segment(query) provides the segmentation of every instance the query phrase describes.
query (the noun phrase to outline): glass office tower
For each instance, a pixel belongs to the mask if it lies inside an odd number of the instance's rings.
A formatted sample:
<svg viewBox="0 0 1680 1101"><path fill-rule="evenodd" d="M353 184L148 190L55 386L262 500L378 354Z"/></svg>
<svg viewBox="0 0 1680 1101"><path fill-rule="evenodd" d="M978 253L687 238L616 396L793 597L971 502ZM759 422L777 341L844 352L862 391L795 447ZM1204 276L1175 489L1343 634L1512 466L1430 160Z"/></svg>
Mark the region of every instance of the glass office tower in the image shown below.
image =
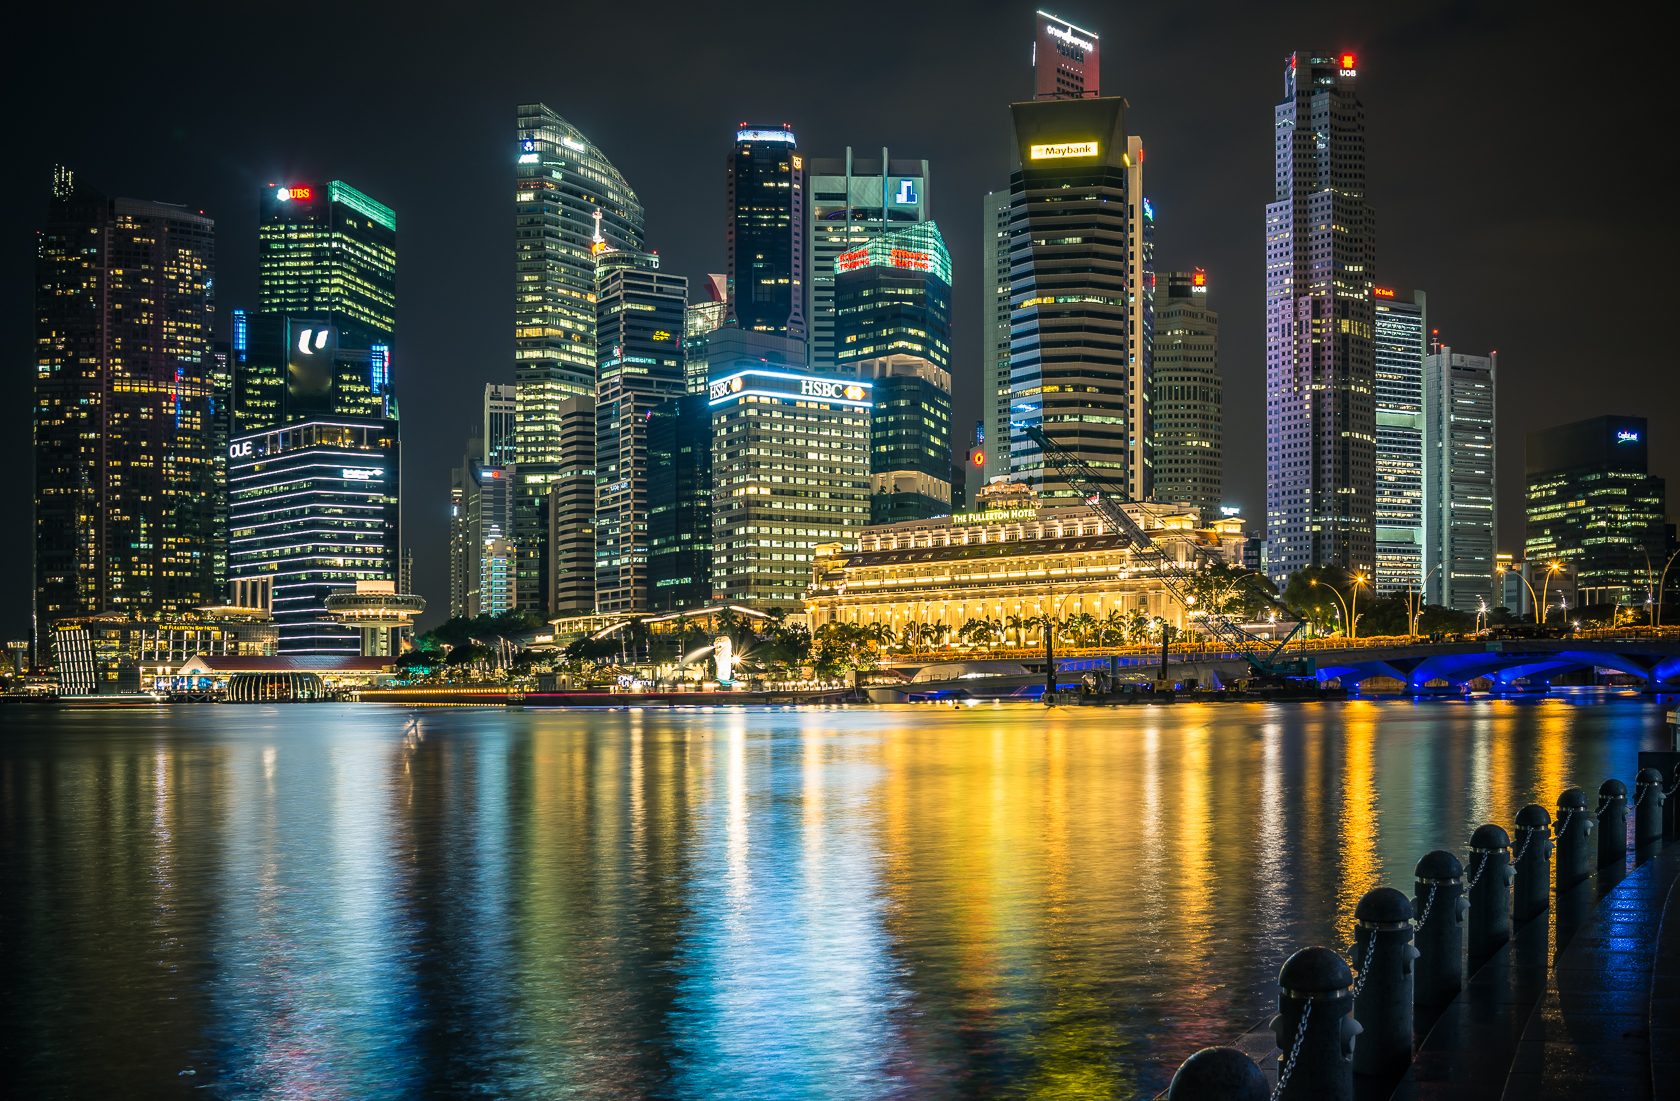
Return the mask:
<svg viewBox="0 0 1680 1101"><path fill-rule="evenodd" d="M951 513L952 482L950 341L951 261L935 222L919 222L839 255L836 260L835 335L840 374L874 381L871 418L871 522L881 524Z"/></svg>
<svg viewBox="0 0 1680 1101"><path fill-rule="evenodd" d="M516 516L520 605L546 615L555 613L561 593L553 572L556 549L550 541L549 484L557 479L577 476L578 458L567 425L579 398L593 403L596 391L596 254L608 250L641 250L643 234L642 206L620 173L583 133L542 103L518 106L514 155L515 239L514 307L518 417ZM572 609L582 595L570 573L565 603ZM572 563L576 522L561 529ZM593 528L592 509L582 527Z"/></svg>
<svg viewBox="0 0 1680 1101"><path fill-rule="evenodd" d="M647 436L650 412L686 392L682 344L687 298L687 278L660 272L657 254L609 250L598 255L598 377L596 463L596 610L602 613L639 614L648 610L648 550L649 464Z"/></svg>
<svg viewBox="0 0 1680 1101"><path fill-rule="evenodd" d="M808 254L811 258L810 289L811 317L811 365L818 370L833 370L838 362L835 338L835 259L870 239L912 223L931 219L927 160L893 159L883 146L880 159L855 158L851 147L847 147L844 158L811 158L806 164Z"/></svg>
<svg viewBox="0 0 1680 1101"><path fill-rule="evenodd" d="M1376 590L1383 595L1422 591L1424 576L1424 469L1423 364L1428 334L1425 292L1376 287L1373 293L1373 350L1376 387L1375 515L1376 531Z"/></svg>
<svg viewBox="0 0 1680 1101"><path fill-rule="evenodd" d="M1497 541L1496 393L1498 353L1486 357L1455 354L1450 347L1436 344L1424 361L1424 476L1425 590L1429 602L1469 612L1497 607L1503 595L1495 578Z"/></svg>
<svg viewBox="0 0 1680 1101"><path fill-rule="evenodd" d="M36 246L34 430L34 627L37 661L45 661L53 621L75 615L174 613L221 602L215 566L225 532L217 502L222 471L214 451L226 441L218 403L222 383L211 339L215 245L213 220L183 206L112 197L72 185L68 172L60 170Z"/></svg>
<svg viewBox="0 0 1680 1101"><path fill-rule="evenodd" d="M1219 520L1222 501L1222 377L1219 371L1219 318L1208 306L1208 283L1204 270L1197 271L1161 273L1155 302L1152 377L1154 399L1152 403L1154 500L1169 503L1189 503L1197 507L1204 522Z"/></svg>
<svg viewBox="0 0 1680 1101"><path fill-rule="evenodd" d="M648 482L648 602L650 611L668 611L707 606L712 600L711 511L712 507L711 450L711 423L706 392L685 395L653 409L647 428Z"/></svg>
<svg viewBox="0 0 1680 1101"><path fill-rule="evenodd" d="M808 338L809 269L806 252L806 209L804 157L797 152L795 134L788 128L741 127L727 161L726 209L727 317L741 328L805 343Z"/></svg>

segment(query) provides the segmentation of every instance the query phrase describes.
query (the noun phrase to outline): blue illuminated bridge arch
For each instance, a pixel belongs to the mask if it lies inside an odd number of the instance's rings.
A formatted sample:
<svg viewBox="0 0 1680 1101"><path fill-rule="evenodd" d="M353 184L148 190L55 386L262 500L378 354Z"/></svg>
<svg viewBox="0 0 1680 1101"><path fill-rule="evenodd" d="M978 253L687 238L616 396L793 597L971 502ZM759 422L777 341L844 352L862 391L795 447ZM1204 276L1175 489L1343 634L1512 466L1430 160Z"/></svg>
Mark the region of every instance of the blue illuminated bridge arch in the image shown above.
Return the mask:
<svg viewBox="0 0 1680 1101"><path fill-rule="evenodd" d="M1516 680L1547 684L1561 674L1584 669L1605 668L1641 678L1649 688L1680 691L1680 640L1606 639L1547 639L1474 641L1312 651L1305 655L1316 659L1316 670L1319 681L1339 680L1345 687L1372 677L1388 677L1405 683L1410 691L1421 691L1430 681L1441 680L1458 687L1478 678L1489 678L1497 690L1510 689Z"/></svg>

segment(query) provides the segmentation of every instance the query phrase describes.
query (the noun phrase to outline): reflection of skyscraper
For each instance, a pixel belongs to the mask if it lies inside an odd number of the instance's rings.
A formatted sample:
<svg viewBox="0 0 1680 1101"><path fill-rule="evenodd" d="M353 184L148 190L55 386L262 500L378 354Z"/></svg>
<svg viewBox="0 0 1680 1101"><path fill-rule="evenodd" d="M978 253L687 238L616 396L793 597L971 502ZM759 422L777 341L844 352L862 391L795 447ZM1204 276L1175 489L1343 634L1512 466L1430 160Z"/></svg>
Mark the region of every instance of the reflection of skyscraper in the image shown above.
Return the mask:
<svg viewBox="0 0 1680 1101"><path fill-rule="evenodd" d="M817 370L833 370L837 361L835 338L835 258L874 237L930 218L927 160L891 159L885 147L879 160L855 158L849 146L844 158L811 158L806 162L805 187L809 225L807 231L810 258L811 364Z"/></svg>
<svg viewBox="0 0 1680 1101"><path fill-rule="evenodd" d="M341 181L268 185L261 198L259 224L259 310L248 319L248 350L236 373L235 431L240 434L315 417L396 418L391 365L395 328L395 217L391 210Z"/></svg>
<svg viewBox="0 0 1680 1101"><path fill-rule="evenodd" d="M1268 373L1267 570L1275 582L1304 567L1333 565L1370 575L1375 563L1374 499L1375 417L1372 317L1375 257L1374 214L1365 200L1365 124L1353 56L1297 51L1284 61L1285 97L1274 108L1276 197L1266 208Z"/></svg>
<svg viewBox="0 0 1680 1101"><path fill-rule="evenodd" d="M741 127L727 162L726 244L728 288L727 318L742 328L802 342L807 340L809 273L805 255L806 229L805 220L804 159L796 150L796 139L791 129Z"/></svg>
<svg viewBox="0 0 1680 1101"><path fill-rule="evenodd" d="M170 614L221 601L215 585L216 554L225 531L218 527L218 468L211 448L219 445L217 364L211 345L215 223L203 215L180 206L105 196L72 184L63 169L55 181L46 227L38 237L36 262L35 501L35 624L38 661L54 619L104 613Z"/></svg>
<svg viewBox="0 0 1680 1101"><path fill-rule="evenodd" d="M599 612L634 614L648 610L648 420L652 410L685 393L682 340L687 294L687 278L660 272L657 255L625 250L598 254L598 371L596 467L597 492L595 525L597 553L596 606Z"/></svg>
<svg viewBox="0 0 1680 1101"><path fill-rule="evenodd" d="M1400 292L1377 286L1373 300L1373 353L1376 391L1376 432L1374 505L1376 532L1376 590L1385 594L1422 591L1424 575L1424 360L1428 328L1425 292Z"/></svg>
<svg viewBox="0 0 1680 1101"><path fill-rule="evenodd" d="M515 159L515 318L519 472L515 520L520 559L519 596L521 605L546 615L555 610L559 592L551 574L557 551L550 545L549 484L582 469L567 418L577 415L574 398L594 402L596 387L595 234L600 232L604 249L640 250L643 216L639 200L615 167L577 128L540 103L518 107ZM568 580L568 607L579 600L579 588ZM582 526L592 530L592 510ZM585 465L593 472L593 455Z"/></svg>

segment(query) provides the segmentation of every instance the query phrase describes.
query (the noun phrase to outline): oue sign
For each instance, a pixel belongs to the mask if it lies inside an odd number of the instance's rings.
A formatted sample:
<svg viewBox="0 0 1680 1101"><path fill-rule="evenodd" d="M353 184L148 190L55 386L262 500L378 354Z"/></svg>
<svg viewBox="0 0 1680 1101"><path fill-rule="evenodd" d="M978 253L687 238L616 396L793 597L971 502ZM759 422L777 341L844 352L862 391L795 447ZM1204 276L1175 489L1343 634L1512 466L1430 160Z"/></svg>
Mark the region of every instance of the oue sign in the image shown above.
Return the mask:
<svg viewBox="0 0 1680 1101"><path fill-rule="evenodd" d="M230 446L228 453L230 458L233 459L252 456L253 452L253 441L245 441Z"/></svg>

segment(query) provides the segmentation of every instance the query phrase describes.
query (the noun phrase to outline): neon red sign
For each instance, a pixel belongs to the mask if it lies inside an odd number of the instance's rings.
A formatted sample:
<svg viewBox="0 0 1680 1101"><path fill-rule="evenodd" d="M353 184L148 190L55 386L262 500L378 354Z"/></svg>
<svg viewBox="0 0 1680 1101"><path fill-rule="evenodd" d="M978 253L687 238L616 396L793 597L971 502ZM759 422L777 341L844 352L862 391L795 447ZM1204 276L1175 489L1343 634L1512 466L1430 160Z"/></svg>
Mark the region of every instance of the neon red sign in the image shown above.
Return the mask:
<svg viewBox="0 0 1680 1101"><path fill-rule="evenodd" d="M1355 68L1355 55L1351 54L1342 54L1341 61L1341 67L1344 69L1351 69Z"/></svg>
<svg viewBox="0 0 1680 1101"><path fill-rule="evenodd" d="M283 201L290 200L310 200L312 196L312 189L308 187L277 188L276 198Z"/></svg>
<svg viewBox="0 0 1680 1101"><path fill-rule="evenodd" d="M1395 297L1395 291L1389 288L1375 287L1374 294L1379 297L1391 298Z"/></svg>

